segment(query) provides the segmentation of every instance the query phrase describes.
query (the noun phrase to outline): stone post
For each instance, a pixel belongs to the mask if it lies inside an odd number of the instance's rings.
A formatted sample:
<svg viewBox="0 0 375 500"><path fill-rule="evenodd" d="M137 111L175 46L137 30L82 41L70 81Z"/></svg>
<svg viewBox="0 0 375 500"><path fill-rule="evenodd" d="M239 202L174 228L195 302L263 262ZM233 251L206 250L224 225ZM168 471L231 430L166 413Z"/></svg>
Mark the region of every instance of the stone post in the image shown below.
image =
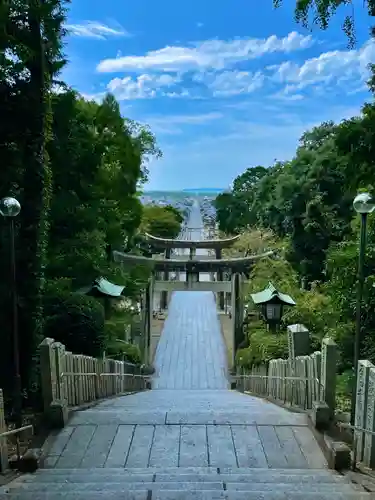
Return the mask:
<svg viewBox="0 0 375 500"><path fill-rule="evenodd" d="M8 454L7 437L0 437L0 472L5 473L9 466L8 459ZM0 388L0 434L7 431L7 427L5 421L5 414L4 407L3 392Z"/></svg>
<svg viewBox="0 0 375 500"><path fill-rule="evenodd" d="M288 325L287 330L288 338L289 358L292 360L299 356L308 355L310 350L310 342L309 331L303 324L299 324Z"/></svg>
<svg viewBox="0 0 375 500"><path fill-rule="evenodd" d="M334 416L336 404L336 385L337 351L337 344L330 338L324 338L322 344L321 371L321 400L326 403L329 409L331 420Z"/></svg>
<svg viewBox="0 0 375 500"><path fill-rule="evenodd" d="M369 381L370 370L375 368L373 364L367 360L360 360L358 363L356 397L355 426L364 429L366 426L368 403ZM364 457L365 434L361 432L355 432L356 460L358 461L362 461Z"/></svg>
<svg viewBox="0 0 375 500"><path fill-rule="evenodd" d="M65 346L61 343L55 342L52 346L55 356L56 381L56 399L67 404L67 397L66 378L62 375L66 372L65 353Z"/></svg>
<svg viewBox="0 0 375 500"><path fill-rule="evenodd" d="M44 412L48 413L51 403L57 399L57 388L55 356L53 349L54 339L49 338L45 338L40 345L40 359L41 381L43 404Z"/></svg>
<svg viewBox="0 0 375 500"><path fill-rule="evenodd" d="M367 407L367 413L365 417L365 423L364 428L370 431L375 432L375 367L370 367L368 375ZM364 437L363 464L368 467L372 469L375 465L375 436L370 434L366 433Z"/></svg>
<svg viewBox="0 0 375 500"><path fill-rule="evenodd" d="M44 415L48 424L54 428L61 428L67 423L68 417L68 408L66 398L65 384L63 382L63 375L65 367L65 347L59 343L55 343L53 339L45 338L40 345L40 362Z"/></svg>

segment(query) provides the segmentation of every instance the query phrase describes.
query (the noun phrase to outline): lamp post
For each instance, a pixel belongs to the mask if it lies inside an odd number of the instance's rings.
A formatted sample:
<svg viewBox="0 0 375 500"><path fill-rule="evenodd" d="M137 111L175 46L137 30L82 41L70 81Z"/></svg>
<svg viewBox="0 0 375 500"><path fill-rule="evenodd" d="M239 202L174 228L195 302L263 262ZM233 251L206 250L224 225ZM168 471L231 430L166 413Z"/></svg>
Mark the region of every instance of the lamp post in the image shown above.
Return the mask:
<svg viewBox="0 0 375 500"><path fill-rule="evenodd" d="M10 252L11 270L11 290L12 312L12 330L13 352L14 376L14 393L13 408L16 426L21 428L22 422L22 388L20 372L19 347L18 328L18 312L16 280L16 269L14 227L14 217L19 215L21 208L20 204L15 198L7 197L0 200L0 214L4 217L9 219Z"/></svg>
<svg viewBox="0 0 375 500"><path fill-rule="evenodd" d="M371 213L375 210L375 204L372 196L368 193L360 193L355 198L353 202L353 207L356 212L361 215L361 223L360 238L358 263L357 282L356 322L354 349L354 361L353 365L354 371L354 379L352 391L351 418L351 424L354 425L355 421L356 399L357 373L361 346L361 315L364 281L364 265L366 245L367 225L367 215Z"/></svg>

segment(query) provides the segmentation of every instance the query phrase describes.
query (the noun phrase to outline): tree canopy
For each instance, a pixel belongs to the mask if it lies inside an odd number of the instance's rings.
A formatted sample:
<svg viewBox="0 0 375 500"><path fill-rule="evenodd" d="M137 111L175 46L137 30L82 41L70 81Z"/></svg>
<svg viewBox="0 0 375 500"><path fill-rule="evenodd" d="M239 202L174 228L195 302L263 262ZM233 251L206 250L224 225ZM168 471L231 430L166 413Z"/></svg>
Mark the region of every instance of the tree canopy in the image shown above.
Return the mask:
<svg viewBox="0 0 375 500"><path fill-rule="evenodd" d="M170 206L165 207L149 205L144 207L141 228L142 232L147 232L155 236L163 238L172 239L176 238L180 232L182 219L180 213Z"/></svg>
<svg viewBox="0 0 375 500"><path fill-rule="evenodd" d="M264 170L254 167L254 176L249 168L234 180L232 191L219 195L216 200L217 218L221 230L226 233L243 233L238 244L243 254L252 249L261 250L269 245L276 249L284 265L280 265L280 260L259 263L254 267L251 283L265 283L271 276L275 276L275 286L279 284L297 298L297 306L285 316L285 321L306 323L312 332L320 337L326 334L332 335L337 339L341 353L340 370L352 368L358 256L359 219L352 206L355 195L362 190L373 192L374 184L375 103L364 104L361 115L344 120L340 123L327 122L303 133L293 159L286 162L276 162ZM363 342L361 356L375 362L375 343L373 339L375 298L375 263L374 258L375 218L369 214L368 242L365 263L364 305L361 319ZM282 278L277 273L289 266L290 270ZM301 288L306 289L306 293L301 293Z"/></svg>
<svg viewBox="0 0 375 500"><path fill-rule="evenodd" d="M90 304L94 299L73 295L77 290L102 275L126 287L126 294L136 299L148 278L149 270L137 267L126 272L111 262L111 249L130 247L143 219L143 209L139 196L139 187L148 179L148 160L152 157L161 157L161 152L149 127L123 117L117 100L110 93L99 103L85 99L59 80L59 73L65 63L63 52L64 22L67 4L64 0L36 0L32 2L9 0L0 4L0 153L2 164L0 171L1 197L14 196L21 202L21 212L15 221L19 326L21 365L21 376L26 396L38 390L38 378L36 358L37 347L43 336L53 331L57 304L65 304L58 312L75 318L75 332L82 332L82 339L89 339L91 331L105 342L102 303ZM6 219L0 218L0 268L3 279L0 285L0 319L4 333L0 361L0 385L8 396L12 388L11 335L9 272L9 229ZM60 324L68 320L58 316Z"/></svg>

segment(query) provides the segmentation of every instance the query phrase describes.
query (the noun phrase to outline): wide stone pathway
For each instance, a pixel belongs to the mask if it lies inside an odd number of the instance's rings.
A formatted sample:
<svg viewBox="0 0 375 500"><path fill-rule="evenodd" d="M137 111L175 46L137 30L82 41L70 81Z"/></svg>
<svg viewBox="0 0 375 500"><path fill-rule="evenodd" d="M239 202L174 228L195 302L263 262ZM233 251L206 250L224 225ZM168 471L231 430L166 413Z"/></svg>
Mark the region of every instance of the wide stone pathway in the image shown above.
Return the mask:
<svg viewBox="0 0 375 500"><path fill-rule="evenodd" d="M266 468L325 468L327 464L307 424L305 415L291 413L263 400L228 390L154 390L103 402L95 408L76 413L69 425L59 435L50 449L46 466L65 469L102 467L109 468L185 467L196 467L241 468L245 467Z"/></svg>
<svg viewBox="0 0 375 500"><path fill-rule="evenodd" d="M220 325L217 314L213 292L174 292L170 301L168 314L158 346L154 363L156 374L153 387L157 389L224 389L228 387L226 363L226 352Z"/></svg>
<svg viewBox="0 0 375 500"><path fill-rule="evenodd" d="M106 401L93 408L76 413L68 426L59 435L50 450L46 465L50 467L68 469L103 468L195 467L240 468L246 467L263 468L325 468L327 464L308 426L305 414L292 413L261 399L228 390L225 349L219 326L214 299L211 292L178 292L172 296L169 315L156 354L156 371L153 390Z"/></svg>

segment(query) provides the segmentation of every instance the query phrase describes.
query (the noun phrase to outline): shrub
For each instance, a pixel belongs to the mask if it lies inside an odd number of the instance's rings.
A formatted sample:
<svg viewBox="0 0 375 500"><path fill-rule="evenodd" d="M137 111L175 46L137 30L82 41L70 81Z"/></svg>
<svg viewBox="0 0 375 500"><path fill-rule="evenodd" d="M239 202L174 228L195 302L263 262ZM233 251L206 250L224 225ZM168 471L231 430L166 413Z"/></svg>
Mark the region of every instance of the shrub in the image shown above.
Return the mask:
<svg viewBox="0 0 375 500"><path fill-rule="evenodd" d="M238 351L236 357L236 365L246 368L249 368L254 365L258 365L268 363L271 359L284 358L288 358L288 346L287 335L285 331L281 331L277 333L271 333L267 331L265 326L250 325L249 347Z"/></svg>
<svg viewBox="0 0 375 500"><path fill-rule="evenodd" d="M139 347L136 345L132 344L122 341L117 340L110 343L107 348L106 353L110 358L120 360L124 360L131 363L137 364L141 364L141 353Z"/></svg>
<svg viewBox="0 0 375 500"><path fill-rule="evenodd" d="M45 330L45 336L50 337L64 344L67 350L77 354L82 354L97 357L102 355L105 345L104 320L104 309L102 304L95 298L75 293L71 293L59 290L45 296L44 304L46 317Z"/></svg>

